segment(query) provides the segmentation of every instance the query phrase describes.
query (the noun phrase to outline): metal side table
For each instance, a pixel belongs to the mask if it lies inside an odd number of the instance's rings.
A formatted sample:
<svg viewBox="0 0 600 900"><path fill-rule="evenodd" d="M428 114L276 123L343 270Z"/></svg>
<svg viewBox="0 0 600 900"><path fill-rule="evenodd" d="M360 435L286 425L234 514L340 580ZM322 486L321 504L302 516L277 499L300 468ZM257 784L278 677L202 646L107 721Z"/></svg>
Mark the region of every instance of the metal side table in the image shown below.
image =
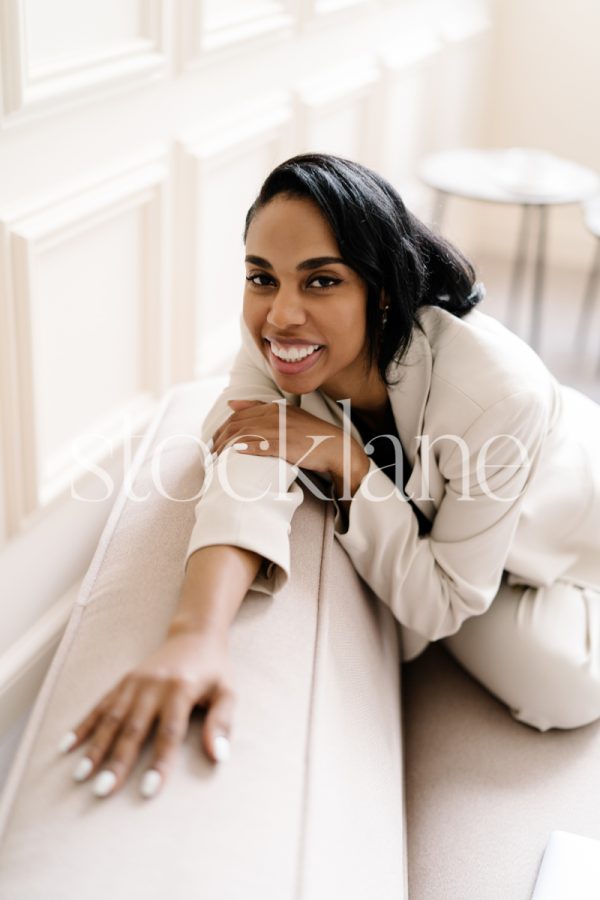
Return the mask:
<svg viewBox="0 0 600 900"><path fill-rule="evenodd" d="M510 286L508 325L514 327L527 259L527 252L533 220L537 220L537 243L533 261L534 271L529 334L529 342L534 349L539 349L546 259L547 232L549 211L552 206L580 203L600 191L600 177L595 171L543 151L529 148L489 149L469 149L465 148L432 154L423 159L419 168L419 176L423 182L434 189L436 193L433 221L439 229L448 197L455 196L485 202L519 205L522 209L521 222Z"/></svg>

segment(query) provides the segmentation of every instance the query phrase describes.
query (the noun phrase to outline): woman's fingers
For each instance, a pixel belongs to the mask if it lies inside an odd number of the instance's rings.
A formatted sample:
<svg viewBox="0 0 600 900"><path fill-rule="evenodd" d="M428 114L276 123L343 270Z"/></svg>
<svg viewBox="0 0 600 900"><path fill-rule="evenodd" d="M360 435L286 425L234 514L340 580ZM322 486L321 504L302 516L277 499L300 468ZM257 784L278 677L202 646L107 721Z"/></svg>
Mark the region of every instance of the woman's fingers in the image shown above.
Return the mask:
<svg viewBox="0 0 600 900"><path fill-rule="evenodd" d="M93 707L83 720L78 723L75 728L64 735L59 746L59 751L65 753L75 749L90 735L105 712L123 687L123 680L122 680Z"/></svg>
<svg viewBox="0 0 600 900"><path fill-rule="evenodd" d="M168 690L159 714L159 724L156 732L153 757L150 766L143 776L140 790L145 797L152 797L161 789L174 763L175 757L181 744L184 740L189 726L190 715L194 702L190 698L188 689L179 683L173 683Z"/></svg>
<svg viewBox="0 0 600 900"><path fill-rule="evenodd" d="M251 424L263 429L268 426L271 421L279 422L279 413L277 407L273 408L271 404L259 401L227 401L231 404L244 404L244 406L232 407L233 411L231 415L214 433L212 437L213 443L213 451L218 452L225 447L233 436L239 436L246 425ZM259 433L257 439L262 438Z"/></svg>
<svg viewBox="0 0 600 900"><path fill-rule="evenodd" d="M96 771L110 748L114 738L126 716L135 696L136 686L132 680L126 679L119 687L119 691L113 691L98 704L77 728L74 732L77 736L77 746L86 738L90 740L86 748L85 754L79 761L73 772L73 776L76 781L85 781Z"/></svg>
<svg viewBox="0 0 600 900"><path fill-rule="evenodd" d="M93 786L94 794L102 797L113 793L121 787L128 777L136 762L143 744L151 729L160 705L161 687L157 685L146 685L141 688L126 715L122 717L119 730L113 737L112 748L109 755L104 756Z"/></svg>
<svg viewBox="0 0 600 900"><path fill-rule="evenodd" d="M239 425L236 427L229 428L217 437L213 437L213 453L220 454L226 448L234 445L239 442L254 443L260 442L266 439L269 433L267 428L267 436L263 433L249 432L243 429Z"/></svg>
<svg viewBox="0 0 600 900"><path fill-rule="evenodd" d="M202 733L202 745L209 758L216 762L222 762L228 760L230 749L230 739L232 727L233 711L235 703L235 694L229 687L223 684L217 684L209 698L209 708L203 724Z"/></svg>
<svg viewBox="0 0 600 900"><path fill-rule="evenodd" d="M115 734L119 728L134 698L136 688L133 680L127 679L122 682L105 697L75 729L76 743L72 746L78 746L85 740L89 738L91 742L87 745L85 754L79 761L73 772L73 776L76 781L84 781L96 770L109 749Z"/></svg>

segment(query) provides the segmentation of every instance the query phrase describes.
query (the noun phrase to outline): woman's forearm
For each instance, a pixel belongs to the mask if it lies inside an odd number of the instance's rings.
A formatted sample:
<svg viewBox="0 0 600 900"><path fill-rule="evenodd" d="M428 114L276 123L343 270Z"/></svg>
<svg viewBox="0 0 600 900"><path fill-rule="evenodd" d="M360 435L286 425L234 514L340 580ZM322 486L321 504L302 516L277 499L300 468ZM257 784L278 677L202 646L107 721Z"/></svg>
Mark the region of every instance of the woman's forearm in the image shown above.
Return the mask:
<svg viewBox="0 0 600 900"><path fill-rule="evenodd" d="M263 558L257 553L230 545L215 545L201 548L192 554L188 561L179 604L169 627L168 636L175 634L212 631L223 634L227 632L249 588L256 576Z"/></svg>

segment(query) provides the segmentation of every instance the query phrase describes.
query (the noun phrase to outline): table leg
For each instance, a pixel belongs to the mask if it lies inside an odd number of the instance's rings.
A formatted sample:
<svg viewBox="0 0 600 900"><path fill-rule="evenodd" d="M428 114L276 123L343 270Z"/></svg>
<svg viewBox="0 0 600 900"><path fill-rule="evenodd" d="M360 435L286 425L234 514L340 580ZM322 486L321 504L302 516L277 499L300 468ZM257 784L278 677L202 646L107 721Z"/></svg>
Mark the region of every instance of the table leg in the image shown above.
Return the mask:
<svg viewBox="0 0 600 900"><path fill-rule="evenodd" d="M530 344L534 350L539 350L541 323L541 316L545 271L545 258L547 229L548 207L544 205L538 205L538 239L535 263L530 334Z"/></svg>
<svg viewBox="0 0 600 900"><path fill-rule="evenodd" d="M517 324L519 303L522 287L529 240L531 213L531 207L527 204L523 204L521 208L522 212L514 264L510 282L507 326L516 332Z"/></svg>
<svg viewBox="0 0 600 900"><path fill-rule="evenodd" d="M586 337L586 333L589 326L590 318L594 300L600 278L600 239L598 239L596 250L589 276L587 280L580 312L575 343L575 353L583 355L585 349Z"/></svg>

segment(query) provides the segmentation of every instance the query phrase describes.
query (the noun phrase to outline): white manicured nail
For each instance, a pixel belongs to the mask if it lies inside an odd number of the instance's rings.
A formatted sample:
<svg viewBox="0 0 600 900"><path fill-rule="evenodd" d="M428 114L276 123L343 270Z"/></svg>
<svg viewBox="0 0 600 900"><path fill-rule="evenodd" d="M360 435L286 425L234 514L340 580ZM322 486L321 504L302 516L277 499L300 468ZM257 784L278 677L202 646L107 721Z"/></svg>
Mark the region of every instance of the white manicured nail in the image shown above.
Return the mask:
<svg viewBox="0 0 600 900"><path fill-rule="evenodd" d="M244 442L241 442L233 444L233 449L238 450L247 450L248 448L248 444Z"/></svg>
<svg viewBox="0 0 600 900"><path fill-rule="evenodd" d="M140 789L143 796L148 798L154 796L162 782L162 778L161 773L154 769L150 769L145 772L143 777Z"/></svg>
<svg viewBox="0 0 600 900"><path fill-rule="evenodd" d="M218 762L224 762L229 758L230 752L230 743L227 737L223 735L217 735L214 739L213 743L214 755Z"/></svg>
<svg viewBox="0 0 600 900"><path fill-rule="evenodd" d="M116 783L117 779L116 774L109 770L102 770L93 783L93 791L96 796L102 797L107 795L112 789Z"/></svg>
<svg viewBox="0 0 600 900"><path fill-rule="evenodd" d="M77 781L82 781L87 777L92 770L94 765L92 760L87 757L83 757L79 762L73 773L73 778Z"/></svg>
<svg viewBox="0 0 600 900"><path fill-rule="evenodd" d="M77 735L72 731L68 731L62 738L59 744L58 749L60 753L65 753L76 743L77 739Z"/></svg>

